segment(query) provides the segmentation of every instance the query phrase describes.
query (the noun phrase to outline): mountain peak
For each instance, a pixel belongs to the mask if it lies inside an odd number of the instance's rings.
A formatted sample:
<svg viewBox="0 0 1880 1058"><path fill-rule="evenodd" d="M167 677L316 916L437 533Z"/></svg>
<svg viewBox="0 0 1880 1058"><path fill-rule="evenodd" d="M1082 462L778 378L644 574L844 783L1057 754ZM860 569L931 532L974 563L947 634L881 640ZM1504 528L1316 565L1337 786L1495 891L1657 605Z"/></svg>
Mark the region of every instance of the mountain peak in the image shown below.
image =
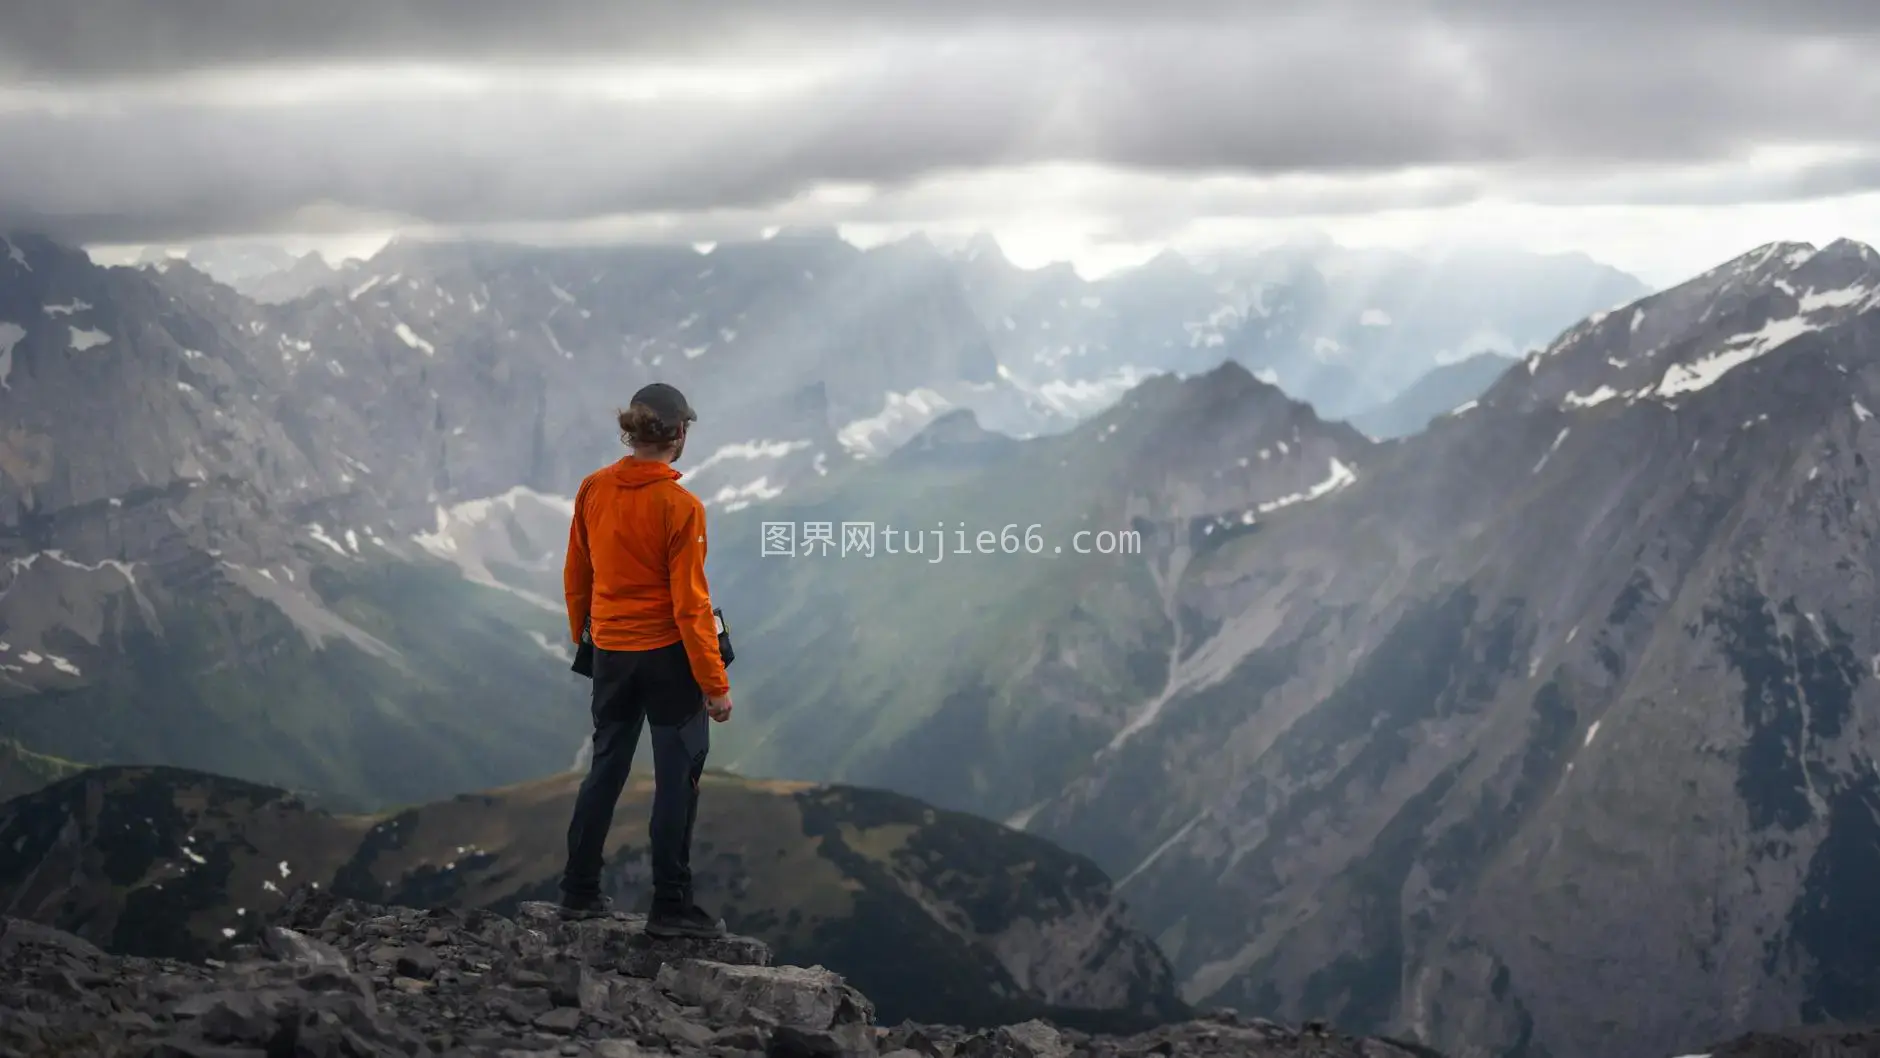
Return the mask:
<svg viewBox="0 0 1880 1058"><path fill-rule="evenodd" d="M1706 275L1722 271L1737 274L1762 270L1773 265L1779 268L1796 268L1815 255L1817 249L1812 243L1795 241L1777 241L1761 245L1723 264Z"/></svg>
<svg viewBox="0 0 1880 1058"><path fill-rule="evenodd" d="M1673 404L1707 388L1732 371L1808 335L1832 328L1880 305L1880 256L1861 243L1840 239L1820 249L1803 242L1772 242L1758 247L1688 281L1613 312L1597 314L1569 329L1546 349L1527 357L1527 373L1511 372L1496 389L1522 393L1520 404L1555 403L1567 410L1592 408L1618 398L1627 404L1648 398ZM1504 394L1491 391L1492 402Z"/></svg>
<svg viewBox="0 0 1880 1058"><path fill-rule="evenodd" d="M1842 236L1832 241L1816 252L1816 257L1855 261L1869 265L1880 264L1880 253L1867 244Z"/></svg>
<svg viewBox="0 0 1880 1058"><path fill-rule="evenodd" d="M1162 274L1191 275L1198 271L1196 264L1173 247L1161 251L1138 267L1138 271L1144 274L1153 275Z"/></svg>
<svg viewBox="0 0 1880 1058"><path fill-rule="evenodd" d="M893 453L897 457L918 453L929 453L944 450L976 449L980 446L1014 443L1014 439L1004 434L986 429L980 422L976 413L971 408L960 408L943 413L935 418Z"/></svg>
<svg viewBox="0 0 1880 1058"><path fill-rule="evenodd" d="M974 234L968 241L964 249L963 256L970 261L990 263L999 263L1008 261L1001 245L991 232L981 231Z"/></svg>

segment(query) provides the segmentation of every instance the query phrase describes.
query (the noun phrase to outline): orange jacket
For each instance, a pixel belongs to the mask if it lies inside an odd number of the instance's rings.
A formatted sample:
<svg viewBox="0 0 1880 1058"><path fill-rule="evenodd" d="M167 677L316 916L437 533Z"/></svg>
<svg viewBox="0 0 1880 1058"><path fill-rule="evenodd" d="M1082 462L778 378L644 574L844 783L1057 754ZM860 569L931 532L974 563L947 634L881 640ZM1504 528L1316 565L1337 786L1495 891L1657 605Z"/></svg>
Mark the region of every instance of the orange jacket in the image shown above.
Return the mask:
<svg viewBox="0 0 1880 1058"><path fill-rule="evenodd" d="M585 478L576 494L563 580L571 634L577 644L590 621L593 644L605 650L651 650L683 640L693 674L706 695L725 695L730 689L720 653L704 566L707 552L705 509L698 498L677 483L682 474L667 464L628 457Z"/></svg>

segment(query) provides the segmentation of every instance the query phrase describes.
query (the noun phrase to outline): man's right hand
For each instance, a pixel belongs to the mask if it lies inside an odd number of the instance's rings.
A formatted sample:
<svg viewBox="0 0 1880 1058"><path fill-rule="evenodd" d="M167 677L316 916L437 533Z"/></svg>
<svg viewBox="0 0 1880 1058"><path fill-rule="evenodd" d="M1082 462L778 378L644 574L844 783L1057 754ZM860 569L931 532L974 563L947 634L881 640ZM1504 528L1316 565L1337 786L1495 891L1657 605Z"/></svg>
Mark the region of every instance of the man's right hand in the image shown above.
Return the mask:
<svg viewBox="0 0 1880 1058"><path fill-rule="evenodd" d="M706 709L710 718L714 721L722 723L728 721L732 713L733 703L729 691L723 696L706 696Z"/></svg>

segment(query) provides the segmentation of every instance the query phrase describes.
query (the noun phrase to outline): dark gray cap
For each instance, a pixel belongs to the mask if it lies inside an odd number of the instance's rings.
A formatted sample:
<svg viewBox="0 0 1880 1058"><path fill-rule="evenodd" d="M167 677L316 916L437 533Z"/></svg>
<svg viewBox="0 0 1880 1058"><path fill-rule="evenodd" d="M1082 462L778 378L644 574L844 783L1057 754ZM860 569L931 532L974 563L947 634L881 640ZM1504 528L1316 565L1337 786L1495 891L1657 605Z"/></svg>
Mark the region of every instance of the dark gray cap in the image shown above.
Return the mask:
<svg viewBox="0 0 1880 1058"><path fill-rule="evenodd" d="M632 404L643 404L652 409L666 426L676 427L683 423L697 420L697 415L680 391L669 384L655 382L644 387L632 397Z"/></svg>

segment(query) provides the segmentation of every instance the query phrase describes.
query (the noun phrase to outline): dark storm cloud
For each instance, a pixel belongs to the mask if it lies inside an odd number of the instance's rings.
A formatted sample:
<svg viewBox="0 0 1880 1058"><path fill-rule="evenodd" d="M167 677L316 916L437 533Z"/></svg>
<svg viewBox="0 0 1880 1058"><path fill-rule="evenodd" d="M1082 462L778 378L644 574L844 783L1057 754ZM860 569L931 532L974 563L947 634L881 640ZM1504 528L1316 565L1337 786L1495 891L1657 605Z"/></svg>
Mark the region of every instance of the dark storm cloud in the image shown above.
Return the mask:
<svg viewBox="0 0 1880 1058"><path fill-rule="evenodd" d="M1277 19L1303 12L1355 24L1437 18L1453 24L1534 32L1591 32L1611 38L1637 32L1740 30L1762 33L1863 32L1880 26L1880 6L1865 0L1308 0L915 0L531 0L245 0L6 0L0 61L37 78L115 78L240 63L408 58L467 60L593 54L651 54L712 48L750 38L786 40L883 32L932 33L967 27L1026 25L1067 30Z"/></svg>
<svg viewBox="0 0 1880 1058"><path fill-rule="evenodd" d="M1880 143L1880 3L1755 3L1733 0L1463 3L1459 0L1325 0L1298 16L1299 6L1204 0L1147 5L1130 0L811 0L789 4L702 0L662 3L329 0L319 4L270 0L0 0L28 10L6 14L0 65L29 71L31 88L0 86L0 220L90 241L136 242L268 229L319 203L444 225L569 221L606 214L761 209L831 181L895 191L929 176L1046 162L1085 162L1162 175L1373 176L1420 168L1474 171L1404 187L1286 183L1261 190L1167 192L1115 206L1119 226L1146 235L1200 215L1333 212L1463 202L1490 189L1561 202L1767 201L1880 188L1877 168L1855 157L1774 173L1737 167L1709 177L1663 176L1663 167L1735 162L1758 143ZM147 77L247 62L424 59L495 71L503 60L615 55L621 65L685 54L775 59L812 44L840 47L826 79L743 97L682 96L652 101L564 95L525 78L455 95L395 85L376 97L310 97L264 104ZM902 197L845 210L847 219L907 220ZM321 75L284 65L266 75L281 85Z"/></svg>

